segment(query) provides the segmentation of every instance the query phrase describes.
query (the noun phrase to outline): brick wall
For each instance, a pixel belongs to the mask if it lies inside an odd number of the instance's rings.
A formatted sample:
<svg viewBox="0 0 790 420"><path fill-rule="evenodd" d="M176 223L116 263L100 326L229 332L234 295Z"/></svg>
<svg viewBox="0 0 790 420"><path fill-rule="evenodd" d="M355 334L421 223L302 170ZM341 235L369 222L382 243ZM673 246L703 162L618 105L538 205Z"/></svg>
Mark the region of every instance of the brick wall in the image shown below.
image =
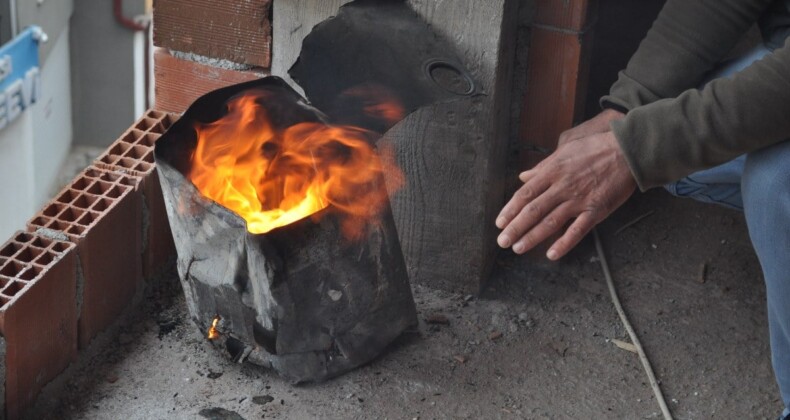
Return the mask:
<svg viewBox="0 0 790 420"><path fill-rule="evenodd" d="M79 174L27 222L26 232L18 232L0 246L0 369L5 387L0 407L8 419L18 419L35 401L40 390L67 368L90 343L93 338L111 325L142 291L145 279L152 279L176 257L153 156L154 145L163 132L178 119L178 115L150 110L117 139L94 163Z"/></svg>
<svg viewBox="0 0 790 420"><path fill-rule="evenodd" d="M18 419L35 401L42 388L67 368L70 363L140 295L146 280L150 280L176 256L153 155L154 143L195 99L208 91L267 75L271 60L270 0L154 0L154 51L156 107L134 123L89 167L82 172L28 221L25 232L18 232L0 246L0 373L0 418Z"/></svg>
<svg viewBox="0 0 790 420"><path fill-rule="evenodd" d="M529 52L527 60L527 86L522 105L519 128L521 169L532 167L556 147L559 135L583 119L591 49L597 0L536 0L533 20L530 26Z"/></svg>
<svg viewBox="0 0 790 420"><path fill-rule="evenodd" d="M267 75L271 64L271 50L272 38L270 16L271 0L154 0L154 44L157 48L154 54L155 70L155 108L166 112L182 112L196 99L203 94L221 87L254 79Z"/></svg>

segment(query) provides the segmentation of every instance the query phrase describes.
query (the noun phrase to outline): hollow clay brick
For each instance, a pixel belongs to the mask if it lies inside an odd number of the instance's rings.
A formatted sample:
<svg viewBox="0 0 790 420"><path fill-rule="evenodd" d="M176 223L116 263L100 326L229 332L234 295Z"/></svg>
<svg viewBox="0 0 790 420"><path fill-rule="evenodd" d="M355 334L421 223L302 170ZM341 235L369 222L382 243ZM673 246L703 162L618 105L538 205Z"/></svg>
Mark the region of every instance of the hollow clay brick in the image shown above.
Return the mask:
<svg viewBox="0 0 790 420"><path fill-rule="evenodd" d="M159 0L154 3L154 45L172 50L192 53L216 59L223 59L231 62L267 68L270 66L271 56L272 27L269 18L271 0L227 0L220 2L212 0Z"/></svg>
<svg viewBox="0 0 790 420"><path fill-rule="evenodd" d="M0 362L0 384L0 418L5 419L6 407L5 401L6 389L6 365L5 361L7 352L6 351L6 341L4 337L0 336Z"/></svg>
<svg viewBox="0 0 790 420"><path fill-rule="evenodd" d="M157 48L154 52L154 69L156 81L155 92L155 108L161 111L180 113L184 112L189 105L205 93L230 85L257 79L266 75L268 72L255 70L247 71L239 71L221 68L176 58L163 49Z"/></svg>
<svg viewBox="0 0 790 420"><path fill-rule="evenodd" d="M28 231L35 232L47 229L63 234L76 245L81 277L81 297L78 325L79 349L85 348L93 337L111 324L130 302L142 284L142 268L141 259L142 207L139 189L140 180L132 176L103 170L92 166L81 173L33 218L28 223Z"/></svg>
<svg viewBox="0 0 790 420"><path fill-rule="evenodd" d="M535 11L533 22L534 24L550 26L559 29L564 29L574 31L581 31L593 21L597 7L597 0L536 0L534 5Z"/></svg>
<svg viewBox="0 0 790 420"><path fill-rule="evenodd" d="M520 138L525 145L551 150L555 149L560 134L574 125L583 115L583 104L585 97L589 61L587 55L590 50L591 33L581 35L540 28L533 28L531 37L528 61L528 73L527 85L521 117ZM524 161L521 165L525 168L531 163Z"/></svg>
<svg viewBox="0 0 790 420"><path fill-rule="evenodd" d="M144 278L153 278L175 254L175 250L153 155L155 141L178 119L178 115L150 110L134 124L100 156L96 160L95 165L104 170L129 174L141 179L139 188L143 197L143 224L142 245L143 249L142 260Z"/></svg>
<svg viewBox="0 0 790 420"><path fill-rule="evenodd" d="M0 261L0 330L5 340L5 405L7 418L17 418L31 405L42 388L59 374L76 358L78 346L77 317L77 260L74 243L56 240L31 233L18 232L0 248L0 254L4 255Z"/></svg>

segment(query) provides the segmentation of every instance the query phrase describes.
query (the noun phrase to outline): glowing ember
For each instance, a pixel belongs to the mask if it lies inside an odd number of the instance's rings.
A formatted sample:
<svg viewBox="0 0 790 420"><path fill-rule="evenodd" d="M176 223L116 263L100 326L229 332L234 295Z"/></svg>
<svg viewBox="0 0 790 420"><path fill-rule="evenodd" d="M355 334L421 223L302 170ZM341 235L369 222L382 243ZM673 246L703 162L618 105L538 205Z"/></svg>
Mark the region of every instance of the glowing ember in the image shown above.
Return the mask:
<svg viewBox="0 0 790 420"><path fill-rule="evenodd" d="M219 337L221 335L220 334L216 328L221 318L217 315L212 322L212 324L208 331L208 336L207 336L209 340L213 340Z"/></svg>
<svg viewBox="0 0 790 420"><path fill-rule="evenodd" d="M360 128L348 126L332 126L314 122L299 123L281 130L273 127L266 108L267 94L263 91L251 91L229 100L227 115L215 122L197 126L197 146L192 157L192 167L189 177L202 194L240 215L247 223L247 231L260 234L305 218L330 206L344 216L341 220L344 234L351 239L362 235L363 230L387 203L387 193L381 182L384 171L399 185L400 173L392 163L392 154L381 149L381 157L370 144L372 133ZM401 109L398 105L365 105L365 110L375 117L392 120Z"/></svg>
<svg viewBox="0 0 790 420"><path fill-rule="evenodd" d="M403 119L405 115L405 111L394 94L385 87L373 84L366 84L346 89L340 96L345 99L357 101L362 108L362 112L368 116L381 121L391 126Z"/></svg>

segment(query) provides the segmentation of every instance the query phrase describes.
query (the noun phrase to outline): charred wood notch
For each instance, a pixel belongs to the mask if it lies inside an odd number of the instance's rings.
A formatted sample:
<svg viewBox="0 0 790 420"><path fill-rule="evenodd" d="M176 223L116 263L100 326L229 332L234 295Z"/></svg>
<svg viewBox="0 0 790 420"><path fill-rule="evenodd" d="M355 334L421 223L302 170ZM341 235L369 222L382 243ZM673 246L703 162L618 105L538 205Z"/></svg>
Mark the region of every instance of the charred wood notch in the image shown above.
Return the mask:
<svg viewBox="0 0 790 420"><path fill-rule="evenodd" d="M464 99L482 94L469 72L462 66L453 46L431 30L430 26L410 7L402 0L357 0L340 8L337 15L317 25L304 40L300 56L288 73L303 89L311 103L326 113L335 121L348 124L371 126L370 115L360 111L359 104L353 101L357 95L348 95L362 88L376 89L394 97L409 113L429 104ZM382 134L402 119L403 115L383 127L370 126Z"/></svg>
<svg viewBox="0 0 790 420"><path fill-rule="evenodd" d="M343 7L337 17L320 25L306 42L302 56L292 72L319 111L276 76L220 89L199 98L156 144L155 156L178 255L178 268L191 317L230 358L269 367L295 382L318 381L338 375L375 358L392 340L418 321L407 272L384 182L383 169L361 184L330 197L329 204L306 217L255 233L249 218L218 203L202 184L202 158L206 131L235 116L237 104L253 97L256 109L262 108L268 125L264 128L280 141L256 143L260 138L238 138L249 143L255 159L283 160L289 131L305 125L314 131L339 130L372 147L384 133L416 109L432 103L477 95L475 83L447 46L407 5L400 1L362 0ZM310 149L310 156L329 155L336 165L360 159L346 144L335 143ZM371 205L376 217L353 213L349 204L356 196L383 196ZM283 200L276 192L266 200L257 192L260 203ZM392 22L397 32L382 31L381 22ZM306 168L307 172L324 170L321 162ZM258 125L257 115L240 125ZM218 128L219 138L237 138ZM356 51L356 59L338 51ZM412 48L419 41L425 48ZM403 69L392 67L405 62ZM398 59L387 58L395 52Z"/></svg>

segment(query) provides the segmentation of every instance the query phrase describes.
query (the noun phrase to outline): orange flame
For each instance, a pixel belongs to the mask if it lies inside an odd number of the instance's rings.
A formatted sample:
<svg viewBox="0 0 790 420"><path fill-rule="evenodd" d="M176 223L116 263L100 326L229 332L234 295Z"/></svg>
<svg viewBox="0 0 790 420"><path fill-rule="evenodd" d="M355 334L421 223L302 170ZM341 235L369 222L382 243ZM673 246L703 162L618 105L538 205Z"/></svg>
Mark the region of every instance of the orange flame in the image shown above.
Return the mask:
<svg viewBox="0 0 790 420"><path fill-rule="evenodd" d="M217 315L212 322L212 324L209 329L208 332L208 338L209 340L213 340L219 337L221 335L220 334L216 328L221 318Z"/></svg>
<svg viewBox="0 0 790 420"><path fill-rule="evenodd" d="M332 126L317 122L299 123L283 129L276 129L272 124L265 106L267 96L264 91L251 91L228 101L228 114L216 122L196 126L198 141L192 160L190 179L202 194L240 215L247 223L247 230L258 235L295 222L331 206L345 216L341 221L344 234L351 239L361 236L366 225L381 211L388 201L387 193L382 181L384 172L396 180L390 185L400 184L403 178L393 163L393 154L388 150L382 150L380 157L370 143L371 133L361 128L349 126ZM386 115L391 119L399 107L389 105ZM382 112L383 107L374 107L369 111Z"/></svg>

